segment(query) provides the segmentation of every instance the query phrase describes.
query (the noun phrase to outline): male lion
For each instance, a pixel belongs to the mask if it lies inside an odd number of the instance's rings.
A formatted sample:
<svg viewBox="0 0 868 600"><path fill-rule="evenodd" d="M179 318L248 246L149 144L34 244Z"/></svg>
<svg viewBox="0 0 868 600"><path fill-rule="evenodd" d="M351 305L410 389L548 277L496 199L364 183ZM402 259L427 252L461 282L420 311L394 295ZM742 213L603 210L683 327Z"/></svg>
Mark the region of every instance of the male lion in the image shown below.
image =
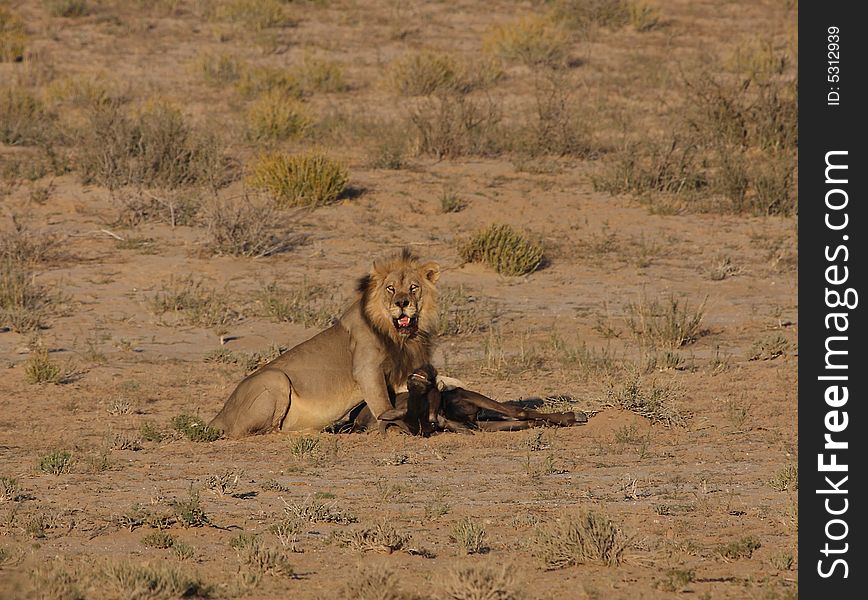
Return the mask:
<svg viewBox="0 0 868 600"><path fill-rule="evenodd" d="M436 316L436 283L440 274L439 266L432 262L422 264L407 248L391 259L375 262L372 272L358 281L359 297L331 327L291 349L250 375L237 386L220 412L209 425L233 437L277 431L319 431L337 421L364 400L377 417L392 409L396 388L404 384L413 369L429 362L432 348L430 331Z"/></svg>

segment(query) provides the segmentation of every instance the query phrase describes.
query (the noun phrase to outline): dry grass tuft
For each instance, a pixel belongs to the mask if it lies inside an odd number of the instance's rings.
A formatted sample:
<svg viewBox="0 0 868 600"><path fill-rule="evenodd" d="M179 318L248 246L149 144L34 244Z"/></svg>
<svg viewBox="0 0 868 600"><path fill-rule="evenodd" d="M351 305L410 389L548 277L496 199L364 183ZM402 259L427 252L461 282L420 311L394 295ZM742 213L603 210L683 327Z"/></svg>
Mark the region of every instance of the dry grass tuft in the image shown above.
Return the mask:
<svg viewBox="0 0 868 600"><path fill-rule="evenodd" d="M56 17L73 18L85 16L89 14L91 10L89 3L85 0L43 0L43 4L51 15Z"/></svg>
<svg viewBox="0 0 868 600"><path fill-rule="evenodd" d="M486 330L491 324L497 314L496 307L489 301L484 298L470 294L461 286L456 287L444 287L438 291L438 326L436 330L437 335L471 335Z"/></svg>
<svg viewBox="0 0 868 600"><path fill-rule="evenodd" d="M119 103L112 102L93 107L90 111L89 123L78 135L78 165L85 183L95 182L112 190L127 185L139 185L172 189L192 185L208 185L215 189L226 183L229 172L226 167L222 145L214 135L195 130L178 110L166 104L153 103L137 114L131 116Z"/></svg>
<svg viewBox="0 0 868 600"><path fill-rule="evenodd" d="M288 502L284 501L284 510L291 518L305 522L316 523L332 523L344 525L358 522L358 518L346 511L338 507L336 501L328 504L319 502L309 496L303 502Z"/></svg>
<svg viewBox="0 0 868 600"><path fill-rule="evenodd" d="M175 321L201 327L219 326L234 322L238 316L237 312L231 308L224 298L225 294L214 289L206 286L203 280L196 279L191 276L177 278L173 277L163 284L160 290L148 299L148 306L153 313L161 317L168 314L173 316Z"/></svg>
<svg viewBox="0 0 868 600"><path fill-rule="evenodd" d="M468 566L456 568L449 573L443 584L443 597L448 600L516 600L520 597L515 588L515 581L505 567L496 570L483 566Z"/></svg>
<svg viewBox="0 0 868 600"><path fill-rule="evenodd" d="M498 225L494 224L487 228L479 231L470 238L459 245L458 252L462 259L467 262L481 262L489 265L502 275L513 276L518 276L533 272L542 264L544 256L543 248L541 244L533 242L507 224Z"/></svg>
<svg viewBox="0 0 868 600"><path fill-rule="evenodd" d="M288 27L293 23L285 11L285 3L278 0L227 0L216 4L212 14L214 19L228 22L242 26L246 30L251 30L257 32L272 28Z"/></svg>
<svg viewBox="0 0 868 600"><path fill-rule="evenodd" d="M487 34L483 42L483 49L506 62L522 64L531 67L544 67L559 68L566 66L569 48L569 38L558 24L550 19L540 16L528 16L495 28Z"/></svg>
<svg viewBox="0 0 868 600"><path fill-rule="evenodd" d="M230 198L214 198L205 205L202 211L202 218L207 228L208 237L205 248L212 253L220 255L243 256L258 258L277 254L291 250L303 242L303 237L292 232L290 225L271 203L255 201L246 196Z"/></svg>
<svg viewBox="0 0 868 600"><path fill-rule="evenodd" d="M388 567L375 566L373 567L361 567L349 580L341 591L340 598L344 600L408 600L412 597L399 589L400 578Z"/></svg>
<svg viewBox="0 0 868 600"><path fill-rule="evenodd" d="M203 582L199 576L188 573L177 566L164 563L138 565L126 561L106 564L103 575L109 586L122 597L146 600L165 598L210 598L214 587Z"/></svg>
<svg viewBox="0 0 868 600"><path fill-rule="evenodd" d="M336 201L344 191L349 180L346 167L319 151L309 151L301 154L291 155L283 153L273 153L261 155L253 164L247 181L252 187L268 191L279 207L315 207L325 205Z"/></svg>
<svg viewBox="0 0 868 600"><path fill-rule="evenodd" d="M472 155L485 156L493 156L501 153L504 145L502 129L500 125L502 118L500 103L490 97L484 100L471 98L460 94L442 93L426 99L417 105L410 114L410 120L418 134L417 148L421 154L434 156L438 158L455 158Z"/></svg>
<svg viewBox="0 0 868 600"><path fill-rule="evenodd" d="M425 96L440 93L449 93L466 94L477 89L489 87L502 77L502 70L490 61L471 62L460 60L450 54L426 51L408 55L391 63L386 77L389 87L395 92L404 96Z"/></svg>
<svg viewBox="0 0 868 600"><path fill-rule="evenodd" d="M54 135L52 127L53 120L42 100L27 89L18 85L5 85L0 88L0 142L9 145L35 145L45 142Z"/></svg>
<svg viewBox="0 0 868 600"><path fill-rule="evenodd" d="M775 474L768 482L769 486L776 491L798 491L798 467L795 465L787 465Z"/></svg>
<svg viewBox="0 0 868 600"><path fill-rule="evenodd" d="M276 321L298 323L308 327L323 328L329 325L338 314L343 305L342 301L333 297L333 291L324 287L312 284L303 278L299 286L289 289L285 288L277 282L273 282L263 287L256 296L263 309L264 315Z"/></svg>
<svg viewBox="0 0 868 600"><path fill-rule="evenodd" d="M678 410L672 403L680 394L674 387L663 385L653 382L646 384L639 373L635 372L627 378L621 386L617 388L611 383L605 397L604 405L630 411L649 419L653 423L660 423L667 427L674 425L685 426L689 415Z"/></svg>
<svg viewBox="0 0 868 600"><path fill-rule="evenodd" d="M34 281L35 273L27 266L23 265L18 261L3 257L0 261L0 327L6 327L17 332L24 332L36 330L43 327L53 304L59 299L42 286Z"/></svg>
<svg viewBox="0 0 868 600"><path fill-rule="evenodd" d="M255 141L266 142L274 142L298 138L304 135L310 125L311 121L308 110L302 102L279 91L269 91L258 98L249 109L247 116L247 133L249 138Z"/></svg>
<svg viewBox="0 0 868 600"><path fill-rule="evenodd" d="M465 518L460 521L453 527L450 535L450 539L457 543L465 554L480 554L488 552L488 548L485 544L485 530L480 526L471 518Z"/></svg>
<svg viewBox="0 0 868 600"><path fill-rule="evenodd" d="M665 302L643 297L626 305L626 323L630 331L637 339L656 347L674 349L690 344L702 334L701 324L705 314L705 305L707 300L703 300L697 308L691 308L687 300L670 296Z"/></svg>
<svg viewBox="0 0 868 600"><path fill-rule="evenodd" d="M786 337L780 334L776 334L758 339L752 345L748 357L751 361L761 360L765 361L774 359L787 354L791 350L792 345Z"/></svg>
<svg viewBox="0 0 868 600"><path fill-rule="evenodd" d="M619 526L606 516L589 511L575 517L565 518L561 521L539 530L535 540L536 552L547 568L553 569L590 563L597 563L606 566L616 566L622 562L624 553L630 543Z"/></svg>
<svg viewBox="0 0 868 600"><path fill-rule="evenodd" d="M319 59L309 56L305 56L301 64L296 71L296 75L302 90L307 94L320 93L335 93L347 91L349 87L345 81L342 67L336 62Z"/></svg>
<svg viewBox="0 0 868 600"><path fill-rule="evenodd" d="M385 522L381 522L372 527L362 528L340 536L339 541L344 545L358 552L374 551L387 554L402 550L411 551L408 547L411 538L410 534L404 534Z"/></svg>
<svg viewBox="0 0 868 600"><path fill-rule="evenodd" d="M718 545L716 550L719 555L727 561L737 560L743 558L750 558L755 550L761 548L761 543L755 538L751 536L747 536L735 541Z"/></svg>
<svg viewBox="0 0 868 600"><path fill-rule="evenodd" d="M31 352L25 365L25 380L31 384L47 384L49 383L58 385L70 382L75 378L76 372L68 365L62 365L53 360L50 355L49 350L41 345Z"/></svg>
<svg viewBox="0 0 868 600"><path fill-rule="evenodd" d="M4 6L0 6L0 62L15 62L23 59L26 47L26 34L23 22L19 17Z"/></svg>

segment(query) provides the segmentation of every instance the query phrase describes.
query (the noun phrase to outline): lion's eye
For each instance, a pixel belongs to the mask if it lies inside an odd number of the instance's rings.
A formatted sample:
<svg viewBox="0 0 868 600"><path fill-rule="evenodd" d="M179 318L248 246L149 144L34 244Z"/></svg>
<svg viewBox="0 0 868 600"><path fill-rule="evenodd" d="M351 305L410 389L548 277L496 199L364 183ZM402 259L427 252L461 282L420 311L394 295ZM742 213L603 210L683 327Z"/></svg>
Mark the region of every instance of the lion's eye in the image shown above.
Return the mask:
<svg viewBox="0 0 868 600"><path fill-rule="evenodd" d="M395 287L390 285L386 287L386 290L390 293L394 293L395 291Z"/></svg>
<svg viewBox="0 0 868 600"><path fill-rule="evenodd" d="M416 292L419 288L419 286L415 284L412 284L409 289L411 293L412 293Z"/></svg>

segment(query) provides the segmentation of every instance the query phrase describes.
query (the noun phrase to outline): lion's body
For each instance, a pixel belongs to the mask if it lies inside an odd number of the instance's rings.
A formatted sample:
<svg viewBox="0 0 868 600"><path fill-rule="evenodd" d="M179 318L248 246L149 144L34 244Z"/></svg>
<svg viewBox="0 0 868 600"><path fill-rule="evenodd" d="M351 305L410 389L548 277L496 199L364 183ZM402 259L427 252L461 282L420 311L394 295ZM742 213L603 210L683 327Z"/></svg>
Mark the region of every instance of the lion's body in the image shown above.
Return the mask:
<svg viewBox="0 0 868 600"><path fill-rule="evenodd" d="M366 401L376 416L391 409L396 388L404 384L412 370L430 361L431 348L430 330L435 309L434 285L439 275L439 269L433 262L421 266L415 257L406 252L385 264L375 264L373 272L358 283L360 296L331 327L286 352L242 381L210 424L232 437L276 431L319 431L337 421L361 402Z"/></svg>

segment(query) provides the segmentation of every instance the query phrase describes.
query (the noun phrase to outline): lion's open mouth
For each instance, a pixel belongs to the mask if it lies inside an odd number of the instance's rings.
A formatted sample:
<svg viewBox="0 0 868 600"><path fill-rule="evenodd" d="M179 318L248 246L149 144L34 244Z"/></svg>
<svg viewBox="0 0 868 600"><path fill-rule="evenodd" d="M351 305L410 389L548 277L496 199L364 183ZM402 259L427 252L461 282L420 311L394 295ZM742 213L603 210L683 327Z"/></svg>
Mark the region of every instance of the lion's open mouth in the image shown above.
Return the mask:
<svg viewBox="0 0 868 600"><path fill-rule="evenodd" d="M393 318L393 322L396 329L399 333L409 334L414 332L417 328L417 317L415 316L402 315L397 318Z"/></svg>

